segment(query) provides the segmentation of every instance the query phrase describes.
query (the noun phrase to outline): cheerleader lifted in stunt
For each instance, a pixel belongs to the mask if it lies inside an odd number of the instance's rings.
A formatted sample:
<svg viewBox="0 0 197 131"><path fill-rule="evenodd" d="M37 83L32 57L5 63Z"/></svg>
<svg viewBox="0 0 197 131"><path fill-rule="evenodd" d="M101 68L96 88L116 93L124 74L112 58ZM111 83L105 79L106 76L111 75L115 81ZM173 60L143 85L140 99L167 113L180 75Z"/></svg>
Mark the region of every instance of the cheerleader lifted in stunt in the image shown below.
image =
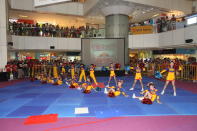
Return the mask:
<svg viewBox="0 0 197 131"><path fill-rule="evenodd" d="M161 93L163 95L165 92L165 90L170 82L172 83L173 88L174 92L174 96L176 96L176 92L175 79L175 71L176 71L174 67L174 62L172 61L171 60L169 68L167 68L161 71L161 74L165 72L168 72L166 79L166 81L163 89ZM179 65L179 67L179 72L181 69Z"/></svg>
<svg viewBox="0 0 197 131"><path fill-rule="evenodd" d="M117 84L116 75L114 70L114 66L113 63L110 63L110 68L109 66L110 73L109 82L108 80L108 85L107 85L109 88L109 85L111 81L111 80L113 77L117 86Z"/></svg>
<svg viewBox="0 0 197 131"><path fill-rule="evenodd" d="M142 88L141 91L144 91L144 87L142 81L142 75L141 74L142 70L139 66L139 64L137 64L136 68L132 67L130 68L133 70L135 70L136 74L135 75L134 82L132 86L133 87L129 89L132 90L134 90L134 88L138 80L139 80L140 83ZM142 69L145 70L145 68Z"/></svg>

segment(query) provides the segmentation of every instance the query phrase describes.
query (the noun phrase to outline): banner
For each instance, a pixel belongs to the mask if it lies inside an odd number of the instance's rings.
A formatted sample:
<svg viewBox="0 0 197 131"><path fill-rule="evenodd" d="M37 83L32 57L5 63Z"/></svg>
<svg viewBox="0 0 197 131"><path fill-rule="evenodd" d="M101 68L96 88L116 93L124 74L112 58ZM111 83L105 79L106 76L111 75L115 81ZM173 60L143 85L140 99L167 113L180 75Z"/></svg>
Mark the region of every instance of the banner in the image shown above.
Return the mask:
<svg viewBox="0 0 197 131"><path fill-rule="evenodd" d="M62 2L68 2L73 0L34 0L34 5L35 7L48 5L53 4L54 4Z"/></svg>
<svg viewBox="0 0 197 131"><path fill-rule="evenodd" d="M153 32L153 26L151 25L147 25L145 26L141 26L131 27L130 30L132 35L143 34L152 34Z"/></svg>

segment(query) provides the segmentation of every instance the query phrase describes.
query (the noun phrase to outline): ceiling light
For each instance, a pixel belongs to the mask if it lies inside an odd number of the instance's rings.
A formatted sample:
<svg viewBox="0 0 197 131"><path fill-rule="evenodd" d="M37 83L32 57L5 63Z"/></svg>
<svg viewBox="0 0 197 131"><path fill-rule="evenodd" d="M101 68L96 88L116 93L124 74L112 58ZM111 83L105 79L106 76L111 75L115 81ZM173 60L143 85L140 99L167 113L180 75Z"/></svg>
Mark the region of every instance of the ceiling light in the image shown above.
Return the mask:
<svg viewBox="0 0 197 131"><path fill-rule="evenodd" d="M19 15L19 17L25 18L29 17L24 15Z"/></svg>
<svg viewBox="0 0 197 131"><path fill-rule="evenodd" d="M160 14L156 14L151 17L156 17Z"/></svg>

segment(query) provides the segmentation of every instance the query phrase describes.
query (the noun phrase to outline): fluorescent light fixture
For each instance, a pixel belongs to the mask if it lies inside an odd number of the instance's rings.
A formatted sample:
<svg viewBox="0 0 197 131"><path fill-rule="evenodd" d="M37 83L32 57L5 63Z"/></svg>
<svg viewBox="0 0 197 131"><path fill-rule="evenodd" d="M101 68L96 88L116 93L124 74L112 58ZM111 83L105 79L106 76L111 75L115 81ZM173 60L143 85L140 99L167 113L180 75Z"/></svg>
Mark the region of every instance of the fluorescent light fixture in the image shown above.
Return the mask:
<svg viewBox="0 0 197 131"><path fill-rule="evenodd" d="M188 18L187 21L187 25L191 25L197 23L197 17L191 17L193 18Z"/></svg>
<svg viewBox="0 0 197 131"><path fill-rule="evenodd" d="M25 18L29 17L24 15L19 15L19 17Z"/></svg>
<svg viewBox="0 0 197 131"><path fill-rule="evenodd" d="M53 4L64 2L69 2L73 0L34 0L34 5L35 7L44 6L48 5Z"/></svg>

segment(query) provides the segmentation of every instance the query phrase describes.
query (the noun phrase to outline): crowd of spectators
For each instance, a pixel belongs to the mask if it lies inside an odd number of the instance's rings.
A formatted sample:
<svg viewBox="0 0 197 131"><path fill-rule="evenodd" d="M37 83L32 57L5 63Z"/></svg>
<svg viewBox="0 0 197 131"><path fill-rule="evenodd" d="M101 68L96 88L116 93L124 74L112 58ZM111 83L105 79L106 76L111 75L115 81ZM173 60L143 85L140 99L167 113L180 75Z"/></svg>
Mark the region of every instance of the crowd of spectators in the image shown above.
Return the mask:
<svg viewBox="0 0 197 131"><path fill-rule="evenodd" d="M58 25L54 25L46 23L41 25L37 23L36 24L20 23L15 22L11 23L10 21L9 26L9 31L11 35L28 36L37 36L54 37L59 37L74 38L78 38L88 36L90 31L94 29L93 28L89 28L89 26L81 26L77 28L73 26L71 27L62 27Z"/></svg>
<svg viewBox="0 0 197 131"><path fill-rule="evenodd" d="M59 60L50 60L52 61L44 60L22 60L24 61L15 60L9 61L5 67L5 71L9 73L9 74L12 73L14 79L20 79L27 78L31 77L30 69L31 71L32 66L36 65L44 68L48 69L48 66L57 66L59 70L62 66L67 70L65 71L69 71L70 66L74 64L76 68L77 67L80 67L81 61L76 60L72 61L61 60L61 59ZM150 68L153 72L148 74L151 74L152 76L155 72L166 68L168 67L171 60L172 59L167 58L161 59L162 58L148 59L139 59L135 58L130 60L130 66L136 66L136 63L140 63L139 64L141 68L146 68L148 72L149 71ZM184 65L197 65L196 59L195 61L187 61L179 59L174 59L175 66L175 70L176 68L178 71L179 66ZM79 70L76 69L76 70L79 74ZM123 65L122 67L124 67Z"/></svg>
<svg viewBox="0 0 197 131"><path fill-rule="evenodd" d="M158 18L156 22L157 26L157 31L158 33L174 30L176 30L176 28L184 28L186 25L184 17L179 20L176 19L175 15L172 15L172 17L170 20L168 16L164 17Z"/></svg>
<svg viewBox="0 0 197 131"><path fill-rule="evenodd" d="M45 67L45 70L49 68L47 67L57 66L59 71L61 67L64 67L68 72L69 67L73 64L76 66L78 66L80 65L80 61L76 60L72 61L58 60L54 60L50 61L46 60L40 60L34 59L36 60L13 60L9 61L5 67L5 71L8 72L9 78L11 74L13 75L13 79L19 79L30 78L32 74L32 67L36 65L36 66L40 68L40 70L44 69Z"/></svg>
<svg viewBox="0 0 197 131"><path fill-rule="evenodd" d="M173 16L172 14L172 17L170 18L167 16L163 16L156 19L150 19L146 21L141 22L133 24L131 24L131 27L138 26L151 25L156 27L155 32L159 33L168 31L175 30L179 28L183 28L186 27L186 21L184 17L180 18L177 19L174 14Z"/></svg>

